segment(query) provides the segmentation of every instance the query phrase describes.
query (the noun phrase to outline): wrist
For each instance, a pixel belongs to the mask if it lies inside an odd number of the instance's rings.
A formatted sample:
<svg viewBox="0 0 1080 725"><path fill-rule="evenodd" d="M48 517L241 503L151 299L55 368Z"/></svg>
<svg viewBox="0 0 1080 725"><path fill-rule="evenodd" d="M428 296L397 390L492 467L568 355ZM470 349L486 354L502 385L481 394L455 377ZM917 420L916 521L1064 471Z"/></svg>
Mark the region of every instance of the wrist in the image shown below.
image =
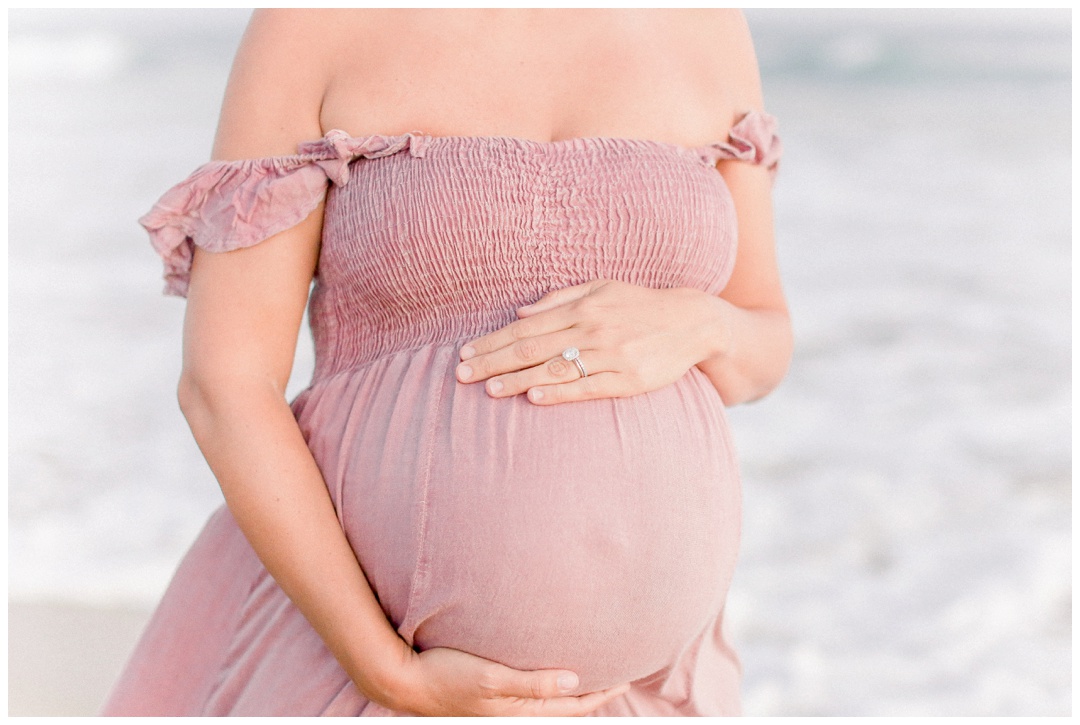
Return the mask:
<svg viewBox="0 0 1080 725"><path fill-rule="evenodd" d="M713 294L696 289L699 308L697 329L699 336L697 363L714 361L729 355L732 344L732 330L731 313L733 306L725 300Z"/></svg>
<svg viewBox="0 0 1080 725"><path fill-rule="evenodd" d="M382 706L399 711L410 711L410 700L416 689L413 680L415 661L418 655L405 641L398 638L395 648L390 654L380 656L369 662L357 663L350 668L353 681L364 696Z"/></svg>

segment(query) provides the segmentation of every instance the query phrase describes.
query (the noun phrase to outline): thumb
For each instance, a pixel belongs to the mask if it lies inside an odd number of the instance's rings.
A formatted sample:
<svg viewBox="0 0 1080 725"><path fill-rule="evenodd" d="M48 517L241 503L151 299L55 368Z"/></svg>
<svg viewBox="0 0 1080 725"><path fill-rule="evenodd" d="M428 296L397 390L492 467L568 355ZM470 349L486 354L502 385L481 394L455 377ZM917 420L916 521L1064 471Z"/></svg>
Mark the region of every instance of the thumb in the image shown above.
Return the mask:
<svg viewBox="0 0 1080 725"><path fill-rule="evenodd" d="M579 679L575 673L563 670L520 671L511 669L504 683L501 694L508 696L522 697L536 699L546 699L565 695L574 690L579 684Z"/></svg>

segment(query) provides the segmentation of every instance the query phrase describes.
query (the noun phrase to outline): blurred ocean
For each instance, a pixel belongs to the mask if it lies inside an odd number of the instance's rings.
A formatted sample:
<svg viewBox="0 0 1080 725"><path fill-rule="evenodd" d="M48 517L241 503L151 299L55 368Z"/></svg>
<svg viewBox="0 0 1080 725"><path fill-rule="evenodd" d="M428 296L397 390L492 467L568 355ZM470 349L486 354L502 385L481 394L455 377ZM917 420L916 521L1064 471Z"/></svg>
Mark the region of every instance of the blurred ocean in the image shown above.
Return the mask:
<svg viewBox="0 0 1080 725"><path fill-rule="evenodd" d="M731 410L744 475L745 521L741 562L728 606L733 634L744 661L746 714L1066 715L1071 708L1071 17L1069 11L750 11L769 110L780 118L786 153L775 191L779 254L798 340L790 377L767 399ZM183 301L161 296L161 264L135 221L163 191L209 158L220 98L247 11L14 11L9 11L9 592L11 599L152 604L221 495L176 405ZM307 329L303 330L289 397L305 387L313 366Z"/></svg>

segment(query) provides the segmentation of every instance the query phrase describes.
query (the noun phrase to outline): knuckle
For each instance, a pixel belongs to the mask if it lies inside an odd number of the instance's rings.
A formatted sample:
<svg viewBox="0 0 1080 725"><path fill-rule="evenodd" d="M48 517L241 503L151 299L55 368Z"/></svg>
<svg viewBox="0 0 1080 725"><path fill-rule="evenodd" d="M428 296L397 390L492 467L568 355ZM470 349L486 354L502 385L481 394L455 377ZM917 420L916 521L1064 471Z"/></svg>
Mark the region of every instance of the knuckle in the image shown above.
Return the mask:
<svg viewBox="0 0 1080 725"><path fill-rule="evenodd" d="M528 338L520 340L513 345L515 356L519 359L525 361L531 361L537 356L538 350L538 341L534 338Z"/></svg>
<svg viewBox="0 0 1080 725"><path fill-rule="evenodd" d="M529 696L535 699L541 699L547 696L546 688L544 682L538 678L531 678L526 684L526 688L529 693Z"/></svg>
<svg viewBox="0 0 1080 725"><path fill-rule="evenodd" d="M569 371L570 363L560 356L549 360L546 367L550 374L557 378L565 377Z"/></svg>
<svg viewBox="0 0 1080 725"><path fill-rule="evenodd" d="M512 324L508 328L514 340L521 340L530 337L534 326L530 320L522 320Z"/></svg>
<svg viewBox="0 0 1080 725"><path fill-rule="evenodd" d="M479 688L485 697L490 697L499 691L502 685L502 679L498 671L493 668L486 668L480 673L477 684Z"/></svg>

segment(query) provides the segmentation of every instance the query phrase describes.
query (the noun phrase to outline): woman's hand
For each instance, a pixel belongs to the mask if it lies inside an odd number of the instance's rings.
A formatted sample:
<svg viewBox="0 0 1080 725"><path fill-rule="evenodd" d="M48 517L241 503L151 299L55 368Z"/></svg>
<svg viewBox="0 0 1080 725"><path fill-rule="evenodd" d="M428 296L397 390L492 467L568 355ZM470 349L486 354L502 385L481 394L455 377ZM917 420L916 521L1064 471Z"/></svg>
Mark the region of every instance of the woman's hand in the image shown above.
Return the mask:
<svg viewBox="0 0 1080 725"><path fill-rule="evenodd" d="M568 694L577 687L578 679L575 674L565 670L520 671L456 649L435 647L414 655L406 666L402 679L382 704L392 709L427 716L582 716L628 691L630 684L626 683L603 691L574 696Z"/></svg>
<svg viewBox="0 0 1080 725"><path fill-rule="evenodd" d="M723 326L711 295L692 288L652 289L618 281L601 279L552 291L533 304L517 309L520 319L464 345L460 352L463 363L457 366L457 380L467 383L488 380L486 390L494 397L512 396L527 391L531 402L544 405L597 398L630 396L654 390L677 381L693 365L718 353ZM576 347L588 376L583 377L576 364L561 357L567 347Z"/></svg>

